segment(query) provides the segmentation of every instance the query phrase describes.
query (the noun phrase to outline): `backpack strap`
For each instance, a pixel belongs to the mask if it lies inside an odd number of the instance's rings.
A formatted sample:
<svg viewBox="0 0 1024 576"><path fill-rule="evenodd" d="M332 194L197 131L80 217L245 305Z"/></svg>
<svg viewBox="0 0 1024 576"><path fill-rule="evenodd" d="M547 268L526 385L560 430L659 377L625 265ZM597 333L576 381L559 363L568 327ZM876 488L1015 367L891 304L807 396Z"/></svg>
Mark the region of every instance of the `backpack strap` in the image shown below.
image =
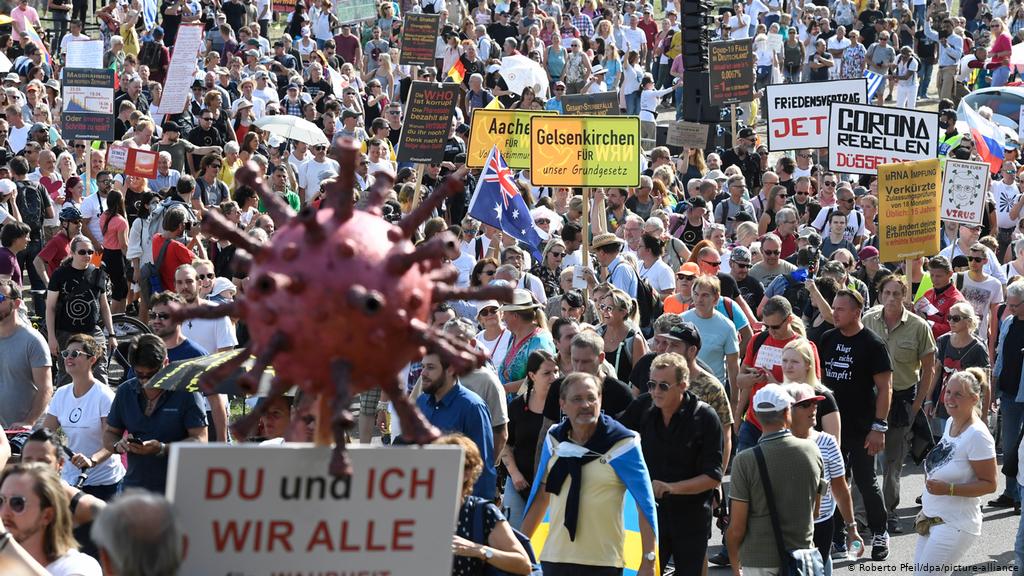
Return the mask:
<svg viewBox="0 0 1024 576"><path fill-rule="evenodd" d="M757 355L760 348L766 342L770 335L767 329L766 329L761 332L753 339L751 352L753 361L756 361Z"/></svg>
<svg viewBox="0 0 1024 576"><path fill-rule="evenodd" d="M731 322L734 322L734 313L733 302L727 298L723 300L723 306L727 313L728 317Z"/></svg>
<svg viewBox="0 0 1024 576"><path fill-rule="evenodd" d="M168 249L170 245L173 240L165 237L164 239L164 243L159 252L156 260L154 263L156 271L158 275L163 263Z"/></svg>
<svg viewBox="0 0 1024 576"><path fill-rule="evenodd" d="M962 291L964 285L965 279L965 274L961 272L956 274L956 279L955 281L957 290Z"/></svg>

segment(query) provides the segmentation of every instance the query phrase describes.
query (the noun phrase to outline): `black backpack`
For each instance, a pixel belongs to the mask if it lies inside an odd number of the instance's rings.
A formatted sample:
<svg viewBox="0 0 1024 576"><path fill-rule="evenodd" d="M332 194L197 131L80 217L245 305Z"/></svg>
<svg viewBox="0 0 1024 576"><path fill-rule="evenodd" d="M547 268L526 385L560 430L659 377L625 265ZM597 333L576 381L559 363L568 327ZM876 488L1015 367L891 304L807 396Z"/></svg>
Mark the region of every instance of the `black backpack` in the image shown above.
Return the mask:
<svg viewBox="0 0 1024 576"><path fill-rule="evenodd" d="M664 313L663 304L658 293L653 287L648 280L642 278L634 271L638 280L637 289L637 297L638 309L640 316L640 329L649 329L654 321Z"/></svg>
<svg viewBox="0 0 1024 576"><path fill-rule="evenodd" d="M152 70L160 70L162 51L162 46L154 41L148 41L143 43L138 58L139 65L145 64Z"/></svg>
<svg viewBox="0 0 1024 576"><path fill-rule="evenodd" d="M803 283L793 278L792 273L788 273L784 275L786 283L786 287L782 296L791 303L793 309L798 315L802 315L807 308L810 300L809 294Z"/></svg>

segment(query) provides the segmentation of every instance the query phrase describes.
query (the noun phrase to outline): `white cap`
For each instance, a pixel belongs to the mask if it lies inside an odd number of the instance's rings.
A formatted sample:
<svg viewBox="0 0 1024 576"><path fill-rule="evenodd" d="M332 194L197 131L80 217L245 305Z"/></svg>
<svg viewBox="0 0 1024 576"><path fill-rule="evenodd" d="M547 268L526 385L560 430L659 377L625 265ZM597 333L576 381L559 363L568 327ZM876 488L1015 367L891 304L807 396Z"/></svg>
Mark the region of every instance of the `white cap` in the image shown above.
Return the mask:
<svg viewBox="0 0 1024 576"><path fill-rule="evenodd" d="M784 410L794 404L794 400L784 388L777 384L767 384L756 393L753 401L755 412L776 412Z"/></svg>
<svg viewBox="0 0 1024 576"><path fill-rule="evenodd" d="M0 196L6 196L12 194L16 191L16 186L14 182L8 179L0 179Z"/></svg>

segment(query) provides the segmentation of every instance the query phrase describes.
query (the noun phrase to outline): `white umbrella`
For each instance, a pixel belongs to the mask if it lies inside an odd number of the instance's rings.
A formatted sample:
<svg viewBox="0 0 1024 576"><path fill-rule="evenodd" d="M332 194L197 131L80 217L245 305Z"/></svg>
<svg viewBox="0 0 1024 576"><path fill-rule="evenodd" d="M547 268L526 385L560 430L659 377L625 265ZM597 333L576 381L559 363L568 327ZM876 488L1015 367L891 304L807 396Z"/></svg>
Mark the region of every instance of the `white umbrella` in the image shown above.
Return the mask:
<svg viewBox="0 0 1024 576"><path fill-rule="evenodd" d="M253 124L259 128L286 139L296 140L312 146L319 145L331 145L322 129L307 120L291 115L268 115L258 120Z"/></svg>
<svg viewBox="0 0 1024 576"><path fill-rule="evenodd" d="M548 84L547 74L539 63L521 55L503 57L499 72L511 92L521 95L524 88L528 86L533 88L537 98L547 98Z"/></svg>

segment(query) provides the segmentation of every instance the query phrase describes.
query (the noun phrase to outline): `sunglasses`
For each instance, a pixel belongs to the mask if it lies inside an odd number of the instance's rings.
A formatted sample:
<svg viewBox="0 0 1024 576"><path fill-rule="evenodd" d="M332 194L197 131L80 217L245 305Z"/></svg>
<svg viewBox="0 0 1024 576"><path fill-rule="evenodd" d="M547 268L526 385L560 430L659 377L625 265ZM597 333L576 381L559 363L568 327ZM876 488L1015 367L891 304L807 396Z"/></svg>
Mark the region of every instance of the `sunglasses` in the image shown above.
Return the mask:
<svg viewBox="0 0 1024 576"><path fill-rule="evenodd" d="M159 370L155 370L147 372L140 371L136 367L134 370L137 379L141 382L145 382L151 379L156 375Z"/></svg>
<svg viewBox="0 0 1024 576"><path fill-rule="evenodd" d="M562 258L566 255L565 254L564 252L550 252L549 255L556 258Z"/></svg>
<svg viewBox="0 0 1024 576"><path fill-rule="evenodd" d="M61 356L65 359L76 359L82 356L93 357L93 355L83 351L79 350L66 350L61 352Z"/></svg>
<svg viewBox="0 0 1024 576"><path fill-rule="evenodd" d="M150 315L152 319L166 321L171 319L171 315L168 313L153 313Z"/></svg>
<svg viewBox="0 0 1024 576"><path fill-rule="evenodd" d="M215 274L214 273L210 273L208 274L201 274L197 275L197 279L200 280L211 280L215 278Z"/></svg>
<svg viewBox="0 0 1024 576"><path fill-rule="evenodd" d="M657 382L653 380L647 382L647 386L649 390L659 389L660 391L665 392L669 391L673 386L665 382Z"/></svg>
<svg viewBox="0 0 1024 576"><path fill-rule="evenodd" d="M486 308L479 311L478 316L483 317L488 317L496 314L498 310L492 307L493 308Z"/></svg>
<svg viewBox="0 0 1024 576"><path fill-rule="evenodd" d="M485 270L481 272L482 275L489 276L494 276L496 271L494 270Z"/></svg>
<svg viewBox="0 0 1024 576"><path fill-rule="evenodd" d="M721 261L702 260L703 263L709 266L714 267L720 267L721 265Z"/></svg>
<svg viewBox="0 0 1024 576"><path fill-rule="evenodd" d="M91 256L96 252L93 250L87 250L83 249L77 251L77 254L81 256Z"/></svg>
<svg viewBox="0 0 1024 576"><path fill-rule="evenodd" d="M677 274L676 277L678 280L687 281L693 281L695 277L691 275L681 274Z"/></svg>
<svg viewBox="0 0 1024 576"><path fill-rule="evenodd" d="M762 249L762 254L768 256L777 256L781 254L781 250L766 250Z"/></svg>
<svg viewBox="0 0 1024 576"><path fill-rule="evenodd" d="M856 201L855 200L854 198L848 198L844 199L839 199L838 201L846 203L852 204Z"/></svg>
<svg viewBox="0 0 1024 576"><path fill-rule="evenodd" d="M221 168L222 165L220 164L211 164L210 167L218 169Z"/></svg>
<svg viewBox="0 0 1024 576"><path fill-rule="evenodd" d="M986 257L982 257L971 256L967 257L968 260L977 263L983 263L986 259Z"/></svg>
<svg viewBox="0 0 1024 576"><path fill-rule="evenodd" d="M201 120L204 121L211 121L214 119L211 117L202 117Z"/></svg>
<svg viewBox="0 0 1024 576"><path fill-rule="evenodd" d="M2 509L5 503L10 505L11 510L16 514L20 514L24 512L28 500L22 496L12 496L10 497L0 496L0 509Z"/></svg>
<svg viewBox="0 0 1024 576"><path fill-rule="evenodd" d="M956 315L951 315L947 317L947 318L949 322L959 322L965 319L965 317L964 316Z"/></svg>
<svg viewBox="0 0 1024 576"><path fill-rule="evenodd" d="M765 323L764 326L770 330L779 330L785 325L784 323L776 324L778 325L773 325Z"/></svg>
<svg viewBox="0 0 1024 576"><path fill-rule="evenodd" d="M832 181L825 181L823 184L826 186L830 187L834 187L836 184L836 182Z"/></svg>
<svg viewBox="0 0 1024 576"><path fill-rule="evenodd" d="M797 196L808 196L810 192L798 191L796 193Z"/></svg>
<svg viewBox="0 0 1024 576"><path fill-rule="evenodd" d="M733 262L731 262L731 266L736 268L745 269L751 268L751 264L747 263Z"/></svg>

